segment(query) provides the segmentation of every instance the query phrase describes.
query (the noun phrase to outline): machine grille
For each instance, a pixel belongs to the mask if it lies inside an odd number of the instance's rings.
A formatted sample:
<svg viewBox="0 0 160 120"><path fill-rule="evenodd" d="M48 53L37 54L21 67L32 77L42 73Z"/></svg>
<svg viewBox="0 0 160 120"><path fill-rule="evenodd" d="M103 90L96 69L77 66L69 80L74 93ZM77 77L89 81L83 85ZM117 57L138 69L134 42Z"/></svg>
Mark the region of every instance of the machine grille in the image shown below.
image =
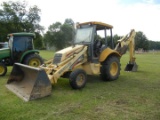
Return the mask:
<svg viewBox="0 0 160 120"><path fill-rule="evenodd" d="M53 64L57 64L61 62L61 60L62 54L55 54L53 61Z"/></svg>

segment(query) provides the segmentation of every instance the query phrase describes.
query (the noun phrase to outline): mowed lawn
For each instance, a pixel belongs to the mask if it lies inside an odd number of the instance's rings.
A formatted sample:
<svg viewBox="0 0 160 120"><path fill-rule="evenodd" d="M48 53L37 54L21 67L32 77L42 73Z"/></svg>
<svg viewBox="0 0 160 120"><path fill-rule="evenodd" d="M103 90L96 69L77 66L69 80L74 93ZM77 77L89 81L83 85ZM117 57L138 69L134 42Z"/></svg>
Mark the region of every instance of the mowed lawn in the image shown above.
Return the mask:
<svg viewBox="0 0 160 120"><path fill-rule="evenodd" d="M25 102L7 89L5 85L10 74L12 67L9 67L8 74L4 77L0 77L0 120L160 120L160 53L146 53L142 54L136 54L136 60L139 67L137 72L125 72L124 70L125 66L129 60L129 54L124 55L121 59L121 74L117 80L110 82L102 82L98 76L89 77L85 88L81 90L73 90L69 84L68 79L59 79L58 83L55 85L53 87L51 96L29 102ZM49 59L53 57L53 51L41 51L42 58Z"/></svg>

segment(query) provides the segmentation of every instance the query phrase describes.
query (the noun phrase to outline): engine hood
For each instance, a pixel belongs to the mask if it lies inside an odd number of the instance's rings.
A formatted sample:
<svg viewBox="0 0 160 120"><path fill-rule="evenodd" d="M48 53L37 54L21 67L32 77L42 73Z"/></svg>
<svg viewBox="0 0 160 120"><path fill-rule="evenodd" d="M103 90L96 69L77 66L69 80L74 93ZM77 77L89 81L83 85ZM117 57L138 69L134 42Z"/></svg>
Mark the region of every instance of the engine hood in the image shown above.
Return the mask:
<svg viewBox="0 0 160 120"><path fill-rule="evenodd" d="M75 45L74 47L72 46L66 48L56 52L54 56L53 63L53 64L57 64L63 61L67 58L71 56L75 53L77 53L81 51L83 49L84 45Z"/></svg>

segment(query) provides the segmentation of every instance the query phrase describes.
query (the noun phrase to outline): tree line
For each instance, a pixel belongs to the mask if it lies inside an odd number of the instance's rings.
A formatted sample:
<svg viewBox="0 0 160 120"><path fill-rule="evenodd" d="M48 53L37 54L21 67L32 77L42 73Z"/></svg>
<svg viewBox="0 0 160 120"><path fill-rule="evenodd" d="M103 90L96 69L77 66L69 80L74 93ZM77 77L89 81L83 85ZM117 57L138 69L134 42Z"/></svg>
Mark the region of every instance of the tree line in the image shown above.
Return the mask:
<svg viewBox="0 0 160 120"><path fill-rule="evenodd" d="M22 2L18 1L16 2L11 1L7 2L3 2L1 5L0 10L0 42L5 42L7 37L7 34L11 33L20 32L32 32L36 33L36 38L34 41L35 48L39 49L43 49L49 46L49 47L54 46L56 50L58 50L68 46L71 45L72 42L74 38L75 32L76 31L74 26L75 24L73 20L69 18L64 20L64 23L58 22L56 22L50 25L45 33L44 32L44 27L40 24L41 16L40 18L41 9L37 7L39 6L34 6L28 7L26 2L24 1ZM142 31L138 31L137 33L136 31L135 44L135 49L137 50L140 48L144 50L160 50L160 42L148 40L146 36ZM123 36L119 36L117 34L113 36L114 44L116 44L118 39L119 39ZM42 35L41 33L45 34Z"/></svg>

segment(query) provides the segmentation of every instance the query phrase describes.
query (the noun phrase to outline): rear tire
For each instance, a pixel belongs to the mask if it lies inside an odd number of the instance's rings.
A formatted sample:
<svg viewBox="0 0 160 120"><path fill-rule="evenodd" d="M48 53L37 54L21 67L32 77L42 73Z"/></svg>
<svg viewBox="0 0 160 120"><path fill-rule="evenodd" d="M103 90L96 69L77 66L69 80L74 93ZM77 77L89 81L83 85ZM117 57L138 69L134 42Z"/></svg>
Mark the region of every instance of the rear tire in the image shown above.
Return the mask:
<svg viewBox="0 0 160 120"><path fill-rule="evenodd" d="M102 80L106 81L110 81L118 79L118 78L120 74L120 62L118 57L114 56L110 56L107 60L106 58L106 61L103 62L101 67L100 70L101 74L100 75L102 79Z"/></svg>
<svg viewBox="0 0 160 120"><path fill-rule="evenodd" d="M81 69L77 69L73 71L72 71L70 75L69 80L70 84L73 89L80 89L84 87L85 87L87 79L87 76L85 71Z"/></svg>
<svg viewBox="0 0 160 120"><path fill-rule="evenodd" d="M1 63L0 64L0 76L4 76L7 72L7 68L5 64Z"/></svg>
<svg viewBox="0 0 160 120"><path fill-rule="evenodd" d="M37 67L43 64L43 59L37 54L29 54L31 55L27 55L25 58L23 63L30 66Z"/></svg>

